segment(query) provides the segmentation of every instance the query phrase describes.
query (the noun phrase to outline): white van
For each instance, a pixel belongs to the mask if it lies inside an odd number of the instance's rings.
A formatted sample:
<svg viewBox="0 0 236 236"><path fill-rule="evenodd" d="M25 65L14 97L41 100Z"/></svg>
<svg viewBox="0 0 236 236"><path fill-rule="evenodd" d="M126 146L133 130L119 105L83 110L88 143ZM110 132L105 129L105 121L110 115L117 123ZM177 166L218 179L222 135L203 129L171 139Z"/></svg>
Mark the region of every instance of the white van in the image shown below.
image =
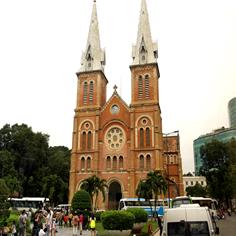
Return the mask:
<svg viewBox="0 0 236 236"><path fill-rule="evenodd" d="M164 216L164 221L162 235L163 236L214 236L219 233L219 229L214 221L213 223L211 218L210 213L207 207L200 207L199 204L185 204L187 205L182 205L178 208L174 208L166 209Z"/></svg>

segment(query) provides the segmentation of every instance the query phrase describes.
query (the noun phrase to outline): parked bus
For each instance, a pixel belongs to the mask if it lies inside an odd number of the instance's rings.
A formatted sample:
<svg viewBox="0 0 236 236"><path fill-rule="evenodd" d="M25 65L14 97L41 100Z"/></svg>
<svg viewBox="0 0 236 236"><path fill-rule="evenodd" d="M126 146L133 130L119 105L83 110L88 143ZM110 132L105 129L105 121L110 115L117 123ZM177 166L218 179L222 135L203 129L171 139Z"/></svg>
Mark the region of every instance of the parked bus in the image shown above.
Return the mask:
<svg viewBox="0 0 236 236"><path fill-rule="evenodd" d="M43 207L47 204L49 204L49 198L39 197L24 197L20 198L8 198L8 202L10 203L10 208L13 210L21 211L24 210L29 211L30 209L34 212L38 209L42 208Z"/></svg>
<svg viewBox="0 0 236 236"><path fill-rule="evenodd" d="M217 217L218 204L217 200L211 198L197 197L191 197L192 203L196 203L203 207L208 207L208 208L210 211L211 215L214 215L212 216Z"/></svg>
<svg viewBox="0 0 236 236"><path fill-rule="evenodd" d="M121 199L120 200L118 210L126 210L129 208L141 208L145 210L148 214L149 217L153 216L155 209L155 201L154 199L146 200L143 198L123 198ZM163 215L163 213L159 213L158 210L161 208L159 207L167 208L168 206L168 201L167 199L161 200L163 199L158 199L156 203L156 213L158 213L159 215ZM161 211L163 212L163 210Z"/></svg>
<svg viewBox="0 0 236 236"><path fill-rule="evenodd" d="M57 205L54 209L54 211L61 211L69 213L67 212L69 212L71 208L71 204L61 204Z"/></svg>
<svg viewBox="0 0 236 236"><path fill-rule="evenodd" d="M171 200L170 208L173 208L180 207L180 205L185 204L192 204L192 202L191 197L187 196L179 196Z"/></svg>

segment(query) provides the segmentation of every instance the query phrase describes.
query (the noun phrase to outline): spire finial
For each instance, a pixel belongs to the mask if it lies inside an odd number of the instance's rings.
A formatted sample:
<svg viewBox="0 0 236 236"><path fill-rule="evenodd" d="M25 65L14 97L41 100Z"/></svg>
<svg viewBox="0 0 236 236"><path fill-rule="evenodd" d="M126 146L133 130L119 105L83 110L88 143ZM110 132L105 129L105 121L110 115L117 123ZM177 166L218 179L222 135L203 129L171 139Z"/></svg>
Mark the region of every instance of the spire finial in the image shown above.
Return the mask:
<svg viewBox="0 0 236 236"><path fill-rule="evenodd" d="M133 58L133 65L145 64L150 63L156 63L157 53L157 47L156 43L153 43L152 40L150 27L149 20L148 12L146 4L146 0L142 0L141 3L141 7L139 21L138 32L136 44L133 48L132 56Z"/></svg>
<svg viewBox="0 0 236 236"><path fill-rule="evenodd" d="M99 30L96 5L96 0L93 0L93 6L90 24L86 48L82 56L80 72L85 71L104 70L105 60L105 54L104 50L101 49L100 42Z"/></svg>
<svg viewBox="0 0 236 236"><path fill-rule="evenodd" d="M114 85L113 90L114 88L114 93L117 93L117 87L118 89L117 85Z"/></svg>

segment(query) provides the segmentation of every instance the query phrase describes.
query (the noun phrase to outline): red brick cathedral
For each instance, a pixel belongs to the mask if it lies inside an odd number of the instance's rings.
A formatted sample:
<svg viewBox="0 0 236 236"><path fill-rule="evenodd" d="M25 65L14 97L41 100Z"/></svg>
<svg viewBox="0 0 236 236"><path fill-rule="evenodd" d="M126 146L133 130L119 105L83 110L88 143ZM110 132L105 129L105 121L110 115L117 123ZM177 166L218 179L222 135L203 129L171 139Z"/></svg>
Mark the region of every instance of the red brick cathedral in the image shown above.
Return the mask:
<svg viewBox="0 0 236 236"><path fill-rule="evenodd" d="M81 67L78 73L77 98L74 119L69 191L69 201L71 201L75 192L79 190L83 180L93 175L97 175L101 179L106 179L109 187L107 190L105 202L99 201L99 207L105 209L116 209L120 198L129 197L135 197L135 191L140 180L146 178L147 173L153 170L161 170L163 174L170 179L168 195L172 197L183 193L182 174L182 167L180 153L180 147L179 136L177 132L169 134L163 134L161 112L159 101L159 70L157 62L157 44L152 41L148 13L145 0L142 0L136 45L133 48L132 54L133 62L130 66L131 76L131 103L129 106L120 96L115 85L113 95L107 100L106 93L106 89L108 81L104 73L105 59L105 52L101 50L96 5L94 0L90 27L86 47L81 60Z"/></svg>

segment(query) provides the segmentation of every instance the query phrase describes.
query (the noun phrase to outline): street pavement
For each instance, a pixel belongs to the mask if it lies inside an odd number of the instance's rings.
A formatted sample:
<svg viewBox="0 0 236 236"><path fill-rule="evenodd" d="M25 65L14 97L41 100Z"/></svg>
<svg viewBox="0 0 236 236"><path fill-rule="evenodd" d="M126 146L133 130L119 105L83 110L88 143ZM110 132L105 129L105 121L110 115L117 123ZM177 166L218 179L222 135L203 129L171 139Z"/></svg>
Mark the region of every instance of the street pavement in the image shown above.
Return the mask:
<svg viewBox="0 0 236 236"><path fill-rule="evenodd" d="M56 236L73 236L73 234L72 227L65 227L67 228L62 227L64 228L59 228L57 229L58 233L57 231ZM82 236L91 236L91 232L88 230L83 230ZM80 236L79 231L77 235L78 236Z"/></svg>
<svg viewBox="0 0 236 236"><path fill-rule="evenodd" d="M230 216L227 215L226 218L221 220L217 221L217 226L219 226L220 234L220 236L235 236L236 234L236 213L234 213Z"/></svg>

